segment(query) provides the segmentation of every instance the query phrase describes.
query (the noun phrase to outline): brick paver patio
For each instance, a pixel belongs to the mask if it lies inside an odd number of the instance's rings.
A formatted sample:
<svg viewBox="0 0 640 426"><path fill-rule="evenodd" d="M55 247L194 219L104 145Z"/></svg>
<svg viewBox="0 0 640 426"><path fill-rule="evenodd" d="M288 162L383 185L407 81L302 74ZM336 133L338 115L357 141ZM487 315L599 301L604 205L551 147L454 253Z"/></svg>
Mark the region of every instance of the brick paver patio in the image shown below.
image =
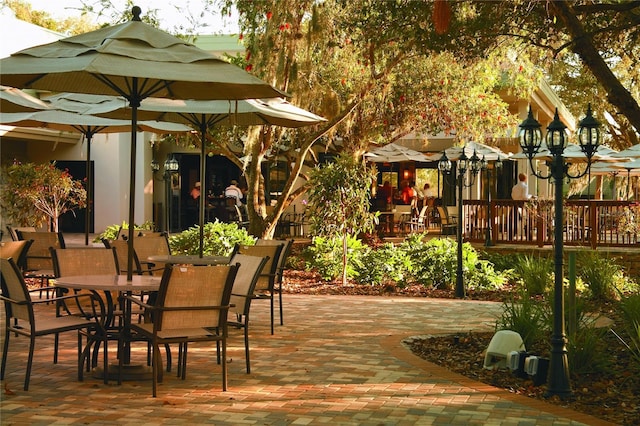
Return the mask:
<svg viewBox="0 0 640 426"><path fill-rule="evenodd" d="M257 301L252 307L252 374L246 375L241 331L232 329L229 352L229 392L221 392L219 366L215 364L215 351L191 343L186 381L176 378L174 373L166 373L157 398L151 398L151 383L146 381L105 384L89 375L83 382L76 382L75 334L62 337L60 361L56 366L52 362L53 338L38 341L29 392L22 391L27 349L25 338L12 338L0 406L2 425L75 424L194 424L237 425L418 425L442 424L551 425L607 424L594 418L566 409L523 397L462 377L416 357L402 345L403 339L420 335L491 330L501 305L497 303L414 298L284 295L285 326L276 326L275 336L269 334L268 303ZM133 356L141 362L145 359L145 348L136 347Z"/></svg>

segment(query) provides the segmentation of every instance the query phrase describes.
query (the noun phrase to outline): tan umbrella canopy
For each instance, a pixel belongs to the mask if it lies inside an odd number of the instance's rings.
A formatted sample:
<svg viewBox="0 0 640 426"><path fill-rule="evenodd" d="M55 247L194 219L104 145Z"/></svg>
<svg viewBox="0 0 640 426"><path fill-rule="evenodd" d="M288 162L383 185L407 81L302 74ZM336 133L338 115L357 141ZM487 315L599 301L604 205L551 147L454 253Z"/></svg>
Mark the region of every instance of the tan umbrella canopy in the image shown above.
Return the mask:
<svg viewBox="0 0 640 426"><path fill-rule="evenodd" d="M49 109L49 105L41 100L13 87L4 86L0 86L0 112L6 113L29 112Z"/></svg>
<svg viewBox="0 0 640 426"><path fill-rule="evenodd" d="M132 9L133 21L122 24L103 28L91 32L20 51L0 60L0 74L3 84L23 89L28 88L60 92L72 92L122 96L127 99L131 108L131 166L129 208L129 228L128 279L132 279L133 261L133 225L135 217L135 167L137 111L141 101L151 96L179 99L241 99L274 97L283 95L266 83L235 66L178 38L141 22L139 6Z"/></svg>
<svg viewBox="0 0 640 426"><path fill-rule="evenodd" d="M85 220L85 245L88 245L90 212L93 205L93 196L91 180L91 140L96 133L122 133L131 131L131 121L98 117L70 112L50 109L41 111L17 113L8 113L0 112L0 124L22 127L39 127L83 134L87 142L86 166L87 186L87 212ZM138 121L137 131L147 131L157 133L182 133L191 131L190 127L180 124L155 121Z"/></svg>
<svg viewBox="0 0 640 426"><path fill-rule="evenodd" d="M367 152L363 155L367 161L376 162L393 162L414 161L423 162L430 161L423 153L394 143L389 143L389 144L376 148Z"/></svg>
<svg viewBox="0 0 640 426"><path fill-rule="evenodd" d="M201 138L200 167L201 192L206 194L206 157L206 130L216 125L273 125L294 128L311 125L326 121L324 118L291 104L282 98L236 100L232 101L215 100L211 101L183 100L176 100L157 98L147 98L140 103L139 110L140 117L188 124L199 131ZM123 98L81 94L66 93L51 96L46 99L55 107L110 117L121 117L128 112ZM203 252L205 205L201 201L199 212L200 237L199 254L202 258Z"/></svg>
<svg viewBox="0 0 640 426"><path fill-rule="evenodd" d="M458 160L462 154L463 150L467 158L471 158L475 152L477 156L481 159L484 157L486 161L504 161L510 159L510 155L505 153L498 148L477 142L471 141L460 147L451 147L444 150L449 160L454 161ZM442 153L435 153L427 156L429 161L439 161L442 157Z"/></svg>
<svg viewBox="0 0 640 426"><path fill-rule="evenodd" d="M637 144L630 147L616 153L612 154L613 157L624 158L636 158L640 157L640 144Z"/></svg>

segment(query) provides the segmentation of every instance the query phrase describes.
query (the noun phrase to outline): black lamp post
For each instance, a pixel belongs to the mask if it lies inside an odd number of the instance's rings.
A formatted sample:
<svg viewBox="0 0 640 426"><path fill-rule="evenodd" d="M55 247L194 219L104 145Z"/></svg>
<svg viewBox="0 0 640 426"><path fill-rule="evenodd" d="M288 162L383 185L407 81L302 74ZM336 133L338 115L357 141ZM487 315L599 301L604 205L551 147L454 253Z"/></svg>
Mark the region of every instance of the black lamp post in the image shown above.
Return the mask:
<svg viewBox="0 0 640 426"><path fill-rule="evenodd" d="M533 164L534 158L541 148L542 136L540 123L534 119L530 106L528 116L520 125L520 143L523 153L527 156L535 176L541 179L553 179L555 187L554 206L555 210L554 221L554 279L553 328L551 340L551 352L547 396L557 395L562 398L569 397L572 392L569 379L569 370L567 358L564 310L563 272L563 180L565 176L570 179L576 179L582 177L589 171L593 157L600 143L599 123L592 115L591 106L589 105L586 116L579 124L578 142L587 160L586 169L582 172L574 175L570 174L562 155L566 145L566 126L560 121L556 107L554 119L547 128L546 141L547 148L552 156L549 175L543 175L537 171Z"/></svg>
<svg viewBox="0 0 640 426"><path fill-rule="evenodd" d="M465 153L466 145L462 150L461 154L457 161L457 176L456 183L458 190L458 197L457 204L458 208L457 229L457 268L456 275L455 296L458 298L465 298L465 293L462 259L462 233L463 211L462 206L463 188L472 186L479 171L481 166L481 161L474 150L472 157L468 158ZM443 155L438 163L438 169L445 175L450 174L452 166L451 162L443 151ZM469 180L465 179L467 170L472 171Z"/></svg>

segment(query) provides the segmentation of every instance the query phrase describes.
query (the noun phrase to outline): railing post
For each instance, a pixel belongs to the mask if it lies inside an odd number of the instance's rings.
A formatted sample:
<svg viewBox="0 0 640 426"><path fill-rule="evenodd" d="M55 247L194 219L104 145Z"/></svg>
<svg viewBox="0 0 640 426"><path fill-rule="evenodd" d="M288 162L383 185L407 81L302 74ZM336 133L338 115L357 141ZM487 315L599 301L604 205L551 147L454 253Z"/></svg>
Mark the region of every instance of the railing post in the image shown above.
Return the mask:
<svg viewBox="0 0 640 426"><path fill-rule="evenodd" d="M497 241L498 229L497 211L496 207L496 203L493 199L490 203L490 209L491 213L490 215L491 221L489 225L491 228L491 237L492 243L495 247Z"/></svg>
<svg viewBox="0 0 640 426"><path fill-rule="evenodd" d="M596 249L598 244L599 226L599 221L597 220L598 216L598 210L596 202L593 200L589 200L589 228L591 232L590 237L590 244L592 249Z"/></svg>
<svg viewBox="0 0 640 426"><path fill-rule="evenodd" d="M546 216L543 216L543 211L539 203L536 207L536 221L537 231L536 235L538 247L542 248L544 245L546 234Z"/></svg>

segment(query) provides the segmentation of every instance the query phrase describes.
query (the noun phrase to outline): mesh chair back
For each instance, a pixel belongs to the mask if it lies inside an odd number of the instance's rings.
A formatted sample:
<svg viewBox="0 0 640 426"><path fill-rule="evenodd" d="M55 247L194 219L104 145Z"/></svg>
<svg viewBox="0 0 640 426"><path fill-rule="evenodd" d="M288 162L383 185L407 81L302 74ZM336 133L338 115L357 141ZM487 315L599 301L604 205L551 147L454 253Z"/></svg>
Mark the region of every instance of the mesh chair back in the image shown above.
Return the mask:
<svg viewBox="0 0 640 426"><path fill-rule="evenodd" d="M33 241L28 239L27 241L16 241L4 242L0 243L0 257L5 259L12 258L19 269L24 269L26 254Z"/></svg>
<svg viewBox="0 0 640 426"><path fill-rule="evenodd" d="M111 248L115 249L115 252L118 263L120 274L127 274L128 256L128 242L125 240L119 239L121 240L112 240L114 241L103 240L103 244L104 244L106 248ZM141 265L136 253L134 249L133 258L133 262L134 274L140 274L142 271Z"/></svg>
<svg viewBox="0 0 640 426"><path fill-rule="evenodd" d="M234 280L230 302L234 306L230 307L230 311L242 315L248 315L251 301L260 274L269 258L245 255L241 254L235 254L230 261L230 265L239 265L238 271Z"/></svg>
<svg viewBox="0 0 640 426"><path fill-rule="evenodd" d="M87 275L115 275L119 274L118 265L114 249L86 247L81 248L53 249L51 250L54 266L55 277ZM107 301L110 299L112 304L116 304L118 295L117 292L111 292L108 296L104 293L103 300ZM91 301L88 297L81 300L84 304L79 308L82 310L91 307ZM76 294L91 293L89 290L78 290ZM74 307L67 305L68 310L72 313L76 313Z"/></svg>
<svg viewBox="0 0 640 426"><path fill-rule="evenodd" d="M84 275L109 275L118 274L118 263L113 249L86 247L88 248L78 248L56 249L52 250L52 255L55 261L54 266L54 271L57 277L65 276Z"/></svg>
<svg viewBox="0 0 640 426"><path fill-rule="evenodd" d="M146 235L134 237L133 242L134 251L140 265L148 261L149 256L162 255L170 255L170 250L167 236L163 233L156 235ZM154 275L162 275L165 264L158 262L154 262L153 268L154 272Z"/></svg>
<svg viewBox="0 0 640 426"><path fill-rule="evenodd" d="M5 298L6 319L15 318L26 321L33 325L34 318L30 295L23 277L13 259L0 258L1 282L2 294Z"/></svg>
<svg viewBox="0 0 640 426"><path fill-rule="evenodd" d="M53 270L53 265L49 248L52 247L55 249L60 248L65 248L64 240L61 233L51 232L27 232L17 231L20 240L34 240L26 255L26 270Z"/></svg>
<svg viewBox="0 0 640 426"><path fill-rule="evenodd" d="M275 284L277 273L277 263L281 252L284 246L284 242L276 245L259 245L250 246L242 245L238 246L236 253L259 257L270 257L265 264L256 284L255 292L262 292L267 291L272 292Z"/></svg>
<svg viewBox="0 0 640 426"><path fill-rule="evenodd" d="M216 328L226 323L227 309L222 307L228 307L234 278L238 267L229 265L205 266L182 265L178 266L168 267L165 271L159 291L157 303L157 319L154 320L155 328L158 332L171 333L172 330L180 330L185 333L184 337L190 334L189 330L205 328Z"/></svg>
<svg viewBox="0 0 640 426"><path fill-rule="evenodd" d="M256 242L256 246L260 246L267 245L274 246L280 244L284 244L284 245L281 251L277 262L276 271L277 276L276 279L278 282L282 282L283 274L286 265L286 261L291 251L294 240L292 239L282 241L280 240L275 240L258 239Z"/></svg>
<svg viewBox="0 0 640 426"><path fill-rule="evenodd" d="M34 227L13 227L8 225L7 228L11 237L13 241L17 241L21 239L20 238L18 234L18 231L23 232L36 232L36 228Z"/></svg>

